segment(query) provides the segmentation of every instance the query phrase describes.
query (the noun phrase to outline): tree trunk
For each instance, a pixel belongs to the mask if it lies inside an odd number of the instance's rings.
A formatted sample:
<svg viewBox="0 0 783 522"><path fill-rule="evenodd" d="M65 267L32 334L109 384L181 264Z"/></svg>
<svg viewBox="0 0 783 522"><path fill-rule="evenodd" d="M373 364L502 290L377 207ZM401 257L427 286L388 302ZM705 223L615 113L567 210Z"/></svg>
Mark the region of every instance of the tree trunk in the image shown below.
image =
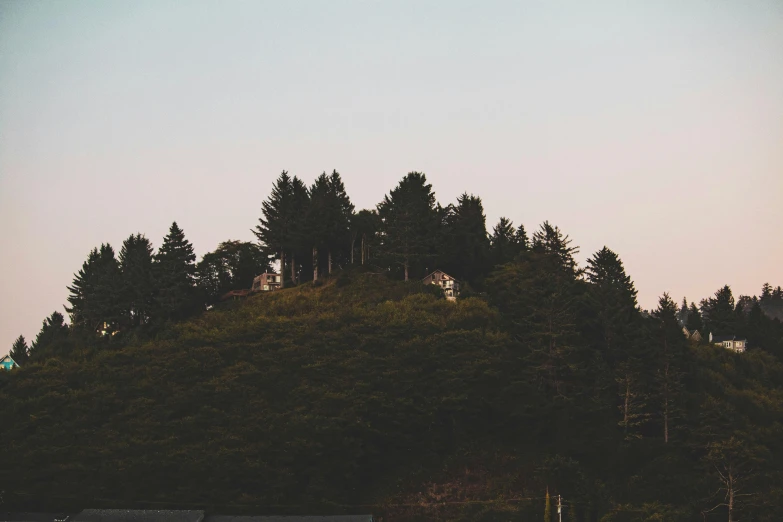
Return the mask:
<svg viewBox="0 0 783 522"><path fill-rule="evenodd" d="M408 281L409 277L409 268L407 260L406 260L404 264L404 281Z"/></svg>
<svg viewBox="0 0 783 522"><path fill-rule="evenodd" d="M351 247L351 263L353 266L354 262L355 242L355 236L352 236Z"/></svg>
<svg viewBox="0 0 783 522"><path fill-rule="evenodd" d="M281 249L280 254L280 288L282 289L284 288L285 268L285 254L283 249Z"/></svg>
<svg viewBox="0 0 783 522"><path fill-rule="evenodd" d="M331 274L332 272L332 261L331 250L328 250L327 254L328 262L328 274Z"/></svg>
<svg viewBox="0 0 783 522"><path fill-rule="evenodd" d="M669 407L668 384L668 375L669 365L667 360L665 367L665 372L664 395L664 439L665 443L668 443L669 435Z"/></svg>
<svg viewBox="0 0 783 522"><path fill-rule="evenodd" d="M364 265L365 263L365 239L366 235L362 233L361 244L361 264Z"/></svg>
<svg viewBox="0 0 783 522"><path fill-rule="evenodd" d="M629 417L630 395L630 376L626 373L625 379L626 383L626 387L624 405L624 430L627 436L628 429Z"/></svg>
<svg viewBox="0 0 783 522"><path fill-rule="evenodd" d="M313 249L313 281L317 281L318 279L318 250L316 246L314 246Z"/></svg>
<svg viewBox="0 0 783 522"><path fill-rule="evenodd" d="M292 251L291 262L291 276L292 284L296 284L296 280L295 259L295 255Z"/></svg>
<svg viewBox="0 0 783 522"><path fill-rule="evenodd" d="M728 476L728 522L734 522L733 516L733 512L735 491L733 481L733 477L731 471L729 471Z"/></svg>

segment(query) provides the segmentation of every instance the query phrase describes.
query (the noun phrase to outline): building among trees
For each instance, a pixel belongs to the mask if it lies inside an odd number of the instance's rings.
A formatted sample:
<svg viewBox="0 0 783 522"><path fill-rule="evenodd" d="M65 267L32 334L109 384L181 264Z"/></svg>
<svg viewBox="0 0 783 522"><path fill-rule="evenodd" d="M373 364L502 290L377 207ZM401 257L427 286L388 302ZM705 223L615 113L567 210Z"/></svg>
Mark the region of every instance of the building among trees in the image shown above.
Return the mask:
<svg viewBox="0 0 783 522"><path fill-rule="evenodd" d="M0 358L0 368L4 369L9 371L18 366L17 362L9 355Z"/></svg>
<svg viewBox="0 0 783 522"><path fill-rule="evenodd" d="M442 288L447 300L456 300L459 294L460 285L456 279L440 270L436 270L421 280L425 284L433 284L438 285Z"/></svg>
<svg viewBox="0 0 783 522"><path fill-rule="evenodd" d="M268 291L276 290L281 288L281 282L282 278L281 274L275 273L265 273L262 274L255 277L252 284L251 292Z"/></svg>
<svg viewBox="0 0 783 522"><path fill-rule="evenodd" d="M739 339L735 335L723 336L714 336L711 332L709 338L712 344L725 347L736 352L741 353L745 351L747 344L747 340L743 338Z"/></svg>

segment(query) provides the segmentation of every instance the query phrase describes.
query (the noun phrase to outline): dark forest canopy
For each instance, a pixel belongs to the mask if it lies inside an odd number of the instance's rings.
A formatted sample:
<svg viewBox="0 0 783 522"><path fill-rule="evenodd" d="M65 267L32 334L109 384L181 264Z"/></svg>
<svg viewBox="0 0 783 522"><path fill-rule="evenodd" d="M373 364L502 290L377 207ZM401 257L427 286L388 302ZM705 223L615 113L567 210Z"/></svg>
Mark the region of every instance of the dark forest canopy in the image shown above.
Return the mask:
<svg viewBox="0 0 783 522"><path fill-rule="evenodd" d="M198 262L184 231L174 222L157 252L143 234L130 235L117 253L108 243L93 249L69 288L70 325L55 311L30 345L20 335L11 351L20 368L0 374L0 490L6 503L23 509L45 500L52 508L104 502L118 508L143 501L257 510L285 504L290 513L338 511L364 503L395 520L539 520L545 516L545 492L565 500L565 521L783 520L783 327L776 314L783 309L782 288L764 285L759 297L733 296L728 285L698 303L661 296L655 311L640 310L634 284L619 255L605 246L579 268L571 238L547 221L531 233L503 217L488 235L481 198L464 193L454 204L440 205L424 173L409 173L373 210L356 210L337 171L320 175L311 186L283 172L262 204L255 242L225 241ZM218 302L224 292L249 288L254 276L271 269L270 259L280 262L286 288L235 302ZM439 289L418 281L437 267L462 281L462 299L448 303ZM707 342L708 332L748 339L749 350L738 354ZM686 338L682 326L703 333L701 343Z"/></svg>

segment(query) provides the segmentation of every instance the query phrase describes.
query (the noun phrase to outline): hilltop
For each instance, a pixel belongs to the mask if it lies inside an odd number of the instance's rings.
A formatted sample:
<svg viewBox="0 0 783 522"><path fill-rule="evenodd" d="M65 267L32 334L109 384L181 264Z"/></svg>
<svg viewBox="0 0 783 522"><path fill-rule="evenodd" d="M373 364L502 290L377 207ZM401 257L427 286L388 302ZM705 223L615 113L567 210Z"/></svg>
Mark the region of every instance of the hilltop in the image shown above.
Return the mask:
<svg viewBox="0 0 783 522"><path fill-rule="evenodd" d="M781 497L779 488L783 401L783 367L773 355L758 349L739 355L711 346L683 346L681 391L672 405L670 442L664 444L653 385L656 369L639 374L646 382L645 405L635 404L633 424L619 424L612 370L589 347L587 328L571 339L572 352L562 354L573 373L561 378L562 392L554 394L534 363L540 355L516 326L526 314L513 284L527 285L530 299L538 300L534 258L506 266L487 283L488 295L449 302L440 293L417 282L400 282L366 271L343 272L325 280L227 303L161 332L153 340L103 338L103 345L75 344L69 353L37 361L0 376L0 445L3 449L0 486L9 505L94 506L204 506L226 511L309 513L367 511L367 506L394 519L504 519L510 516L542 517L545 490L565 496L570 516L583 520L638 520L621 517L644 511L671 520L687 520L707 507L709 490L720 485L710 468L724 456L759 464L742 485L763 500L766 514ZM591 288L576 280L574 293L586 300ZM511 281L512 286L498 289L499 281Z"/></svg>

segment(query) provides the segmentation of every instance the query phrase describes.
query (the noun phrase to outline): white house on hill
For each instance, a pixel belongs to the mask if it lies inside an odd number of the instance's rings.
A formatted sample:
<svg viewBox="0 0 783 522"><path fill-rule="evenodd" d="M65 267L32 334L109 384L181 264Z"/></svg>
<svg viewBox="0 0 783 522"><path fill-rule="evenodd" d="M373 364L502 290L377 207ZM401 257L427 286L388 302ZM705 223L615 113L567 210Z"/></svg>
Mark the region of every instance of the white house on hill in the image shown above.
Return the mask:
<svg viewBox="0 0 783 522"><path fill-rule="evenodd" d="M436 270L421 280L425 284L432 284L439 285L443 290L447 300L456 300L459 294L459 282L451 276L440 270Z"/></svg>
<svg viewBox="0 0 783 522"><path fill-rule="evenodd" d="M712 344L725 347L726 348L734 351L740 353L744 352L747 346L747 339L739 339L735 336L714 336L711 332L709 338Z"/></svg>

